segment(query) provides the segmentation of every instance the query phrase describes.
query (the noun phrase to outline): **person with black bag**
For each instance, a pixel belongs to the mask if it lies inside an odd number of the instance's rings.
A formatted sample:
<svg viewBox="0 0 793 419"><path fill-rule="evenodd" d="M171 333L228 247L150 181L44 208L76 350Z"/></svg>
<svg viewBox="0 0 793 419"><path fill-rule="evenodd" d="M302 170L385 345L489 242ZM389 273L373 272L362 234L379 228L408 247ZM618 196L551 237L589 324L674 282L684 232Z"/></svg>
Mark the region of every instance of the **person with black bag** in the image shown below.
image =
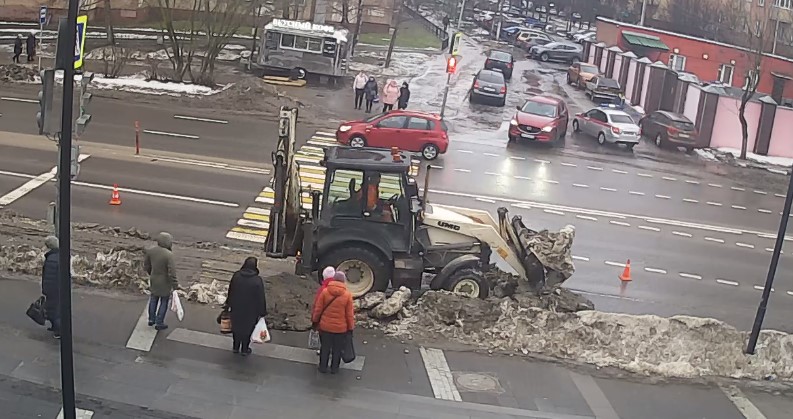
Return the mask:
<svg viewBox="0 0 793 419"><path fill-rule="evenodd" d="M45 245L49 251L45 252L42 273L42 293L45 298L44 307L46 319L50 321L51 327L47 329L53 332L53 337L60 340L60 324L59 273L59 242L57 237L53 236L48 236L45 240Z"/></svg>
<svg viewBox="0 0 793 419"><path fill-rule="evenodd" d="M320 342L320 351L319 372L327 373L329 361L331 374L338 373L344 350L351 333L354 328L354 315L352 294L348 290L345 283L346 278L343 272L337 271L333 281L322 291L316 301L312 311L312 322L319 332Z"/></svg>
<svg viewBox="0 0 793 419"><path fill-rule="evenodd" d="M252 334L259 319L265 317L267 313L266 304L266 299L263 281L259 274L257 257L247 257L240 270L234 273L230 283L224 309L229 311L233 338L233 352L246 356L252 353L250 346Z"/></svg>

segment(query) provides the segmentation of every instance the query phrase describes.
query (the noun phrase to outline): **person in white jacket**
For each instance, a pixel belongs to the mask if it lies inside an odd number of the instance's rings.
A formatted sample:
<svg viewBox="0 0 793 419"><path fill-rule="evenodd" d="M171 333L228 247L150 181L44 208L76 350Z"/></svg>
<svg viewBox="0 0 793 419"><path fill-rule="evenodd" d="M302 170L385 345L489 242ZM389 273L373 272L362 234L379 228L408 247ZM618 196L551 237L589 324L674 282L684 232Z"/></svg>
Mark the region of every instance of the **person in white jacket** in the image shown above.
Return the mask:
<svg viewBox="0 0 793 419"><path fill-rule="evenodd" d="M354 80L355 104L354 102L355 109L360 110L363 104L365 86L369 78L362 69L356 76Z"/></svg>

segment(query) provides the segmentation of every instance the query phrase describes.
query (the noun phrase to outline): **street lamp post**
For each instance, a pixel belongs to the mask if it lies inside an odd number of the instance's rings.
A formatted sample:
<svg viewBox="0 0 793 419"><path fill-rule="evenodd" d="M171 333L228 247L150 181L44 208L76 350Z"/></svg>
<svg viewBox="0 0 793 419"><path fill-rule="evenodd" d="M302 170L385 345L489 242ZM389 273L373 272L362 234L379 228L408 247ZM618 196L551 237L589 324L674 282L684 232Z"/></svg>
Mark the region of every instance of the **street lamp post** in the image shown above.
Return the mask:
<svg viewBox="0 0 793 419"><path fill-rule="evenodd" d="M791 175L778 232L768 272L761 299L750 335L746 350L746 354L754 354L767 307L773 284L784 240L793 202L793 175Z"/></svg>
<svg viewBox="0 0 793 419"><path fill-rule="evenodd" d="M462 0L460 11L456 27L457 31L459 31L461 27L461 23L463 19L464 8L465 6L466 0Z"/></svg>
<svg viewBox="0 0 793 419"><path fill-rule="evenodd" d="M645 24L645 20L647 4L647 0L643 0L642 2L641 13L640 22L640 26L644 26Z"/></svg>

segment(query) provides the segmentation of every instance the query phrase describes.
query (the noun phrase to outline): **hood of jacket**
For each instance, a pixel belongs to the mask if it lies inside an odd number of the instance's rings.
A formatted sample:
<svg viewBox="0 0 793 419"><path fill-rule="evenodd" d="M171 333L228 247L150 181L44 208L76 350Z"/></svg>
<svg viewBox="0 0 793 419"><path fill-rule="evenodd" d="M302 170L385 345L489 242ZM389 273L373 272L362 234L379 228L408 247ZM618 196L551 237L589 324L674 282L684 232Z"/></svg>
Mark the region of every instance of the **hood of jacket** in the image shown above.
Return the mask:
<svg viewBox="0 0 793 419"><path fill-rule="evenodd" d="M154 238L159 247L166 248L164 249L172 250L172 235L166 232L161 232Z"/></svg>
<svg viewBox="0 0 793 419"><path fill-rule="evenodd" d="M259 270L256 268L243 268L238 271L238 273L243 277L254 277L259 275Z"/></svg>
<svg viewBox="0 0 793 419"><path fill-rule="evenodd" d="M328 290L329 294L335 297L343 296L342 295L347 292L347 288L345 283L340 281L334 280L329 282L326 289Z"/></svg>

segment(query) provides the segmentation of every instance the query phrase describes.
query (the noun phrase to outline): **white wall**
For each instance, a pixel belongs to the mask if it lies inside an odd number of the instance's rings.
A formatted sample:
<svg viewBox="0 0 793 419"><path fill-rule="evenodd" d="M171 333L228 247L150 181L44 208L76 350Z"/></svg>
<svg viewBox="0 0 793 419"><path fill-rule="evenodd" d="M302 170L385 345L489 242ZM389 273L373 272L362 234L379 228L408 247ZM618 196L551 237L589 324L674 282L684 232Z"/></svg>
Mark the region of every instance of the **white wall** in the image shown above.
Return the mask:
<svg viewBox="0 0 793 419"><path fill-rule="evenodd" d="M621 71L622 61L622 56L618 55L615 58L615 60L613 70L612 78L618 81L619 81Z"/></svg>
<svg viewBox="0 0 793 419"><path fill-rule="evenodd" d="M626 88L626 96L629 100L631 104L636 104L637 102L633 97L633 91L635 84L635 80L637 76L637 64L635 60L631 60L629 64L628 71L628 75L625 88Z"/></svg>
<svg viewBox="0 0 793 419"><path fill-rule="evenodd" d="M603 49L601 60L599 64L600 71L605 74L606 68L607 65L609 52L605 49Z"/></svg>
<svg viewBox="0 0 793 419"><path fill-rule="evenodd" d="M699 105L700 100L702 96L701 93L701 89L697 86L693 84L688 84L687 91L685 95L685 99L683 115L689 119L696 124L697 122L697 116Z"/></svg>
<svg viewBox="0 0 793 419"><path fill-rule="evenodd" d="M645 109L646 105L646 99L648 91L650 78L651 69L649 65L645 67L645 72L642 87L641 97L640 102L640 106Z"/></svg>

